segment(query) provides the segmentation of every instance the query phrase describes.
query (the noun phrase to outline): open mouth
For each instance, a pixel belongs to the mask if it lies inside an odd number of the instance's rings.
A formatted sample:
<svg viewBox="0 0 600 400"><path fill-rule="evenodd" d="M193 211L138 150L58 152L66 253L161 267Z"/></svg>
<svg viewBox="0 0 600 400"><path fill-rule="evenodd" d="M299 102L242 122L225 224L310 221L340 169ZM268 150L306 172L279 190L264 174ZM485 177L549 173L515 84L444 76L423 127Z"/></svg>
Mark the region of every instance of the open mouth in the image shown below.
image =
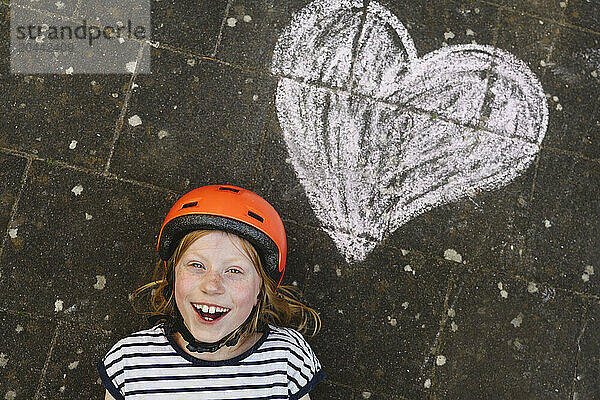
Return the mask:
<svg viewBox="0 0 600 400"><path fill-rule="evenodd" d="M204 320L208 322L213 322L218 320L227 314L231 309L217 306L202 304L192 304L200 317Z"/></svg>

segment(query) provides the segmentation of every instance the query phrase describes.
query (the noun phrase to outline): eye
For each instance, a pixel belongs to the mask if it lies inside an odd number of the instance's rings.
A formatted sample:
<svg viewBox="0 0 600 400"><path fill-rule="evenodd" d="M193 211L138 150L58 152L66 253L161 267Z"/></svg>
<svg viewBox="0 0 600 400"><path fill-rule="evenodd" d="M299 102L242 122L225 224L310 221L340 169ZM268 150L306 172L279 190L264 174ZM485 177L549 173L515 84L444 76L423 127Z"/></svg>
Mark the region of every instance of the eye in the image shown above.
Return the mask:
<svg viewBox="0 0 600 400"><path fill-rule="evenodd" d="M240 269L241 268L236 267L231 267L226 271L231 272L235 274L240 274L244 272Z"/></svg>
<svg viewBox="0 0 600 400"><path fill-rule="evenodd" d="M195 262L191 262L193 263L189 264L195 268L204 268L204 265L201 263Z"/></svg>

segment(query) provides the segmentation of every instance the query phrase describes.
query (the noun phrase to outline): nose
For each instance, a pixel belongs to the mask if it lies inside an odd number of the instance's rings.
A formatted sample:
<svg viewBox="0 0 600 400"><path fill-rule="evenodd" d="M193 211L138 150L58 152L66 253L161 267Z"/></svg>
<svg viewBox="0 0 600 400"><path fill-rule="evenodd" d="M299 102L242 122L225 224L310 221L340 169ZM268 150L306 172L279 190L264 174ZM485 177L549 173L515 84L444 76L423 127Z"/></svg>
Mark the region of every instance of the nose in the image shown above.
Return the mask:
<svg viewBox="0 0 600 400"><path fill-rule="evenodd" d="M204 292L208 294L218 294L223 293L224 286L223 285L222 278L218 271L210 270L205 273L200 282L200 289Z"/></svg>

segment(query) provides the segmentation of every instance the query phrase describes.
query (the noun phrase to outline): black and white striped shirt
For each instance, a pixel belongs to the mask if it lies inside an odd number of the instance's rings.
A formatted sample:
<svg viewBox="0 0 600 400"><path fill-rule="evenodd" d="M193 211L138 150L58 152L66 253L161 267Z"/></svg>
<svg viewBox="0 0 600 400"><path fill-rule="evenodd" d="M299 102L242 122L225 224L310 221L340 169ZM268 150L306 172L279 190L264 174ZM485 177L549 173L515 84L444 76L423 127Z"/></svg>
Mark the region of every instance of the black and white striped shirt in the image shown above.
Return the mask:
<svg viewBox="0 0 600 400"><path fill-rule="evenodd" d="M106 355L97 364L98 372L105 387L115 399L237 399L300 399L325 377L319 361L301 334L292 329L270 326L257 343L244 353L232 359L220 361L204 361L187 354L171 336L166 335L163 325L158 325L153 328L134 333L116 343Z"/></svg>

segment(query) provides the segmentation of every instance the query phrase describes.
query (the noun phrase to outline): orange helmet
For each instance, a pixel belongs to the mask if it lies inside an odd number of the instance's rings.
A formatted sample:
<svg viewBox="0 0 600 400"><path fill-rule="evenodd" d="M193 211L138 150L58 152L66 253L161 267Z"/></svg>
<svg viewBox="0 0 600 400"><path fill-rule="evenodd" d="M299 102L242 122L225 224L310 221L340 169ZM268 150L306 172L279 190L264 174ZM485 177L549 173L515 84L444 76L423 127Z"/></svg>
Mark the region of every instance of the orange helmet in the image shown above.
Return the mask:
<svg viewBox="0 0 600 400"><path fill-rule="evenodd" d="M251 191L231 185L211 185L194 189L184 195L176 202L167 215L162 225L158 240L157 250L162 260L167 261L172 255L179 242L187 233L201 229L218 230L232 233L249 241L255 248L260 256L262 265L268 276L280 285L285 271L287 244L283 223L277 211L264 199Z"/></svg>

